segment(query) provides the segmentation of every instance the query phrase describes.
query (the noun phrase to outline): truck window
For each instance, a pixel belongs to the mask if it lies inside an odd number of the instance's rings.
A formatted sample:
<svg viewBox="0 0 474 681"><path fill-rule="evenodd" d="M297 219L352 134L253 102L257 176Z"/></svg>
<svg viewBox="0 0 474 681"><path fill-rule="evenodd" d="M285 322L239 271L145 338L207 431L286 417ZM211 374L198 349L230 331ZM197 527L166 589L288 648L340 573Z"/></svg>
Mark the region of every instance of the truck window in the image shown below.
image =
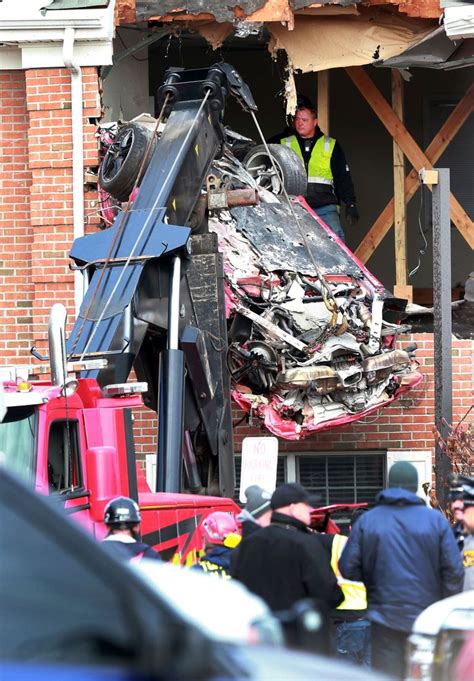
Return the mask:
<svg viewBox="0 0 474 681"><path fill-rule="evenodd" d="M50 427L48 441L48 480L50 492L57 492L74 491L83 486L82 471L79 453L78 426L77 421L65 420L53 422Z"/></svg>
<svg viewBox="0 0 474 681"><path fill-rule="evenodd" d="M36 409L33 405L23 407L9 407L3 421L0 424L0 464L5 465L7 469L15 474L28 484L33 487L36 467L36 449L35 444L36 422Z"/></svg>

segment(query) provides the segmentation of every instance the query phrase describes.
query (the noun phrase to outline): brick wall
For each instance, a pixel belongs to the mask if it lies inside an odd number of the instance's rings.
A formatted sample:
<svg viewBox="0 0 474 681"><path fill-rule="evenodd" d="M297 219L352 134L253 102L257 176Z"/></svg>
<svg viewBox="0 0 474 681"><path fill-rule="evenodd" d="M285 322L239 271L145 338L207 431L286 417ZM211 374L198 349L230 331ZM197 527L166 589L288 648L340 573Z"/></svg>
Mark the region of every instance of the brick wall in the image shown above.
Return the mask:
<svg viewBox="0 0 474 681"><path fill-rule="evenodd" d="M403 337L400 343L401 348L415 342L418 346L417 354L424 376L423 382L414 389L406 393L397 401L360 421L334 430L322 431L302 441L294 442L279 440L279 452L299 452L396 449L434 449L433 431L434 423L434 383L433 334L414 334ZM453 423L458 422L473 403L474 380L473 373L473 353L474 345L472 341L453 338ZM145 409L136 415L135 426L137 438L137 454L141 459L148 453L155 453L157 418L150 410ZM246 417L234 430L235 452L240 452L243 437L269 434L259 425L249 427ZM234 423L242 419L245 413L234 406Z"/></svg>
<svg viewBox="0 0 474 681"><path fill-rule="evenodd" d="M0 73L0 136L1 142L0 201L0 335L3 363L31 363L29 348L35 343L41 352L47 348L46 332L49 311L53 303L60 301L66 303L72 322L73 310L73 277L68 268L68 254L73 239L72 186L71 77L67 69L34 69ZM83 75L84 166L98 166L98 147L93 119L100 116L99 84L96 68L84 68ZM97 198L88 192L85 196L86 215L92 211L91 204ZM91 228L98 222L93 217L86 222Z"/></svg>
<svg viewBox="0 0 474 681"><path fill-rule="evenodd" d="M73 215L72 208L73 178L72 171L71 78L69 70L56 68L27 70L25 74L29 123L29 162L32 173L31 196L31 222L33 238L31 248L31 277L34 290L32 305L33 327L33 342L42 351L46 349L47 341L46 333L50 307L55 302L60 301L67 305L71 324L74 316L73 275L70 271L68 254L73 240ZM84 166L98 165L98 144L94 134L96 126L88 120L100 116L99 86L96 68L85 68L82 73L83 95ZM85 213L89 211L89 202L86 198Z"/></svg>
<svg viewBox="0 0 474 681"><path fill-rule="evenodd" d="M1 355L3 363L15 363L24 360L32 341L32 303L31 254L32 229L30 219L29 198L32 176L28 161L27 135L28 131L28 117L26 107L26 91L24 74L20 72L0 72L0 339Z"/></svg>

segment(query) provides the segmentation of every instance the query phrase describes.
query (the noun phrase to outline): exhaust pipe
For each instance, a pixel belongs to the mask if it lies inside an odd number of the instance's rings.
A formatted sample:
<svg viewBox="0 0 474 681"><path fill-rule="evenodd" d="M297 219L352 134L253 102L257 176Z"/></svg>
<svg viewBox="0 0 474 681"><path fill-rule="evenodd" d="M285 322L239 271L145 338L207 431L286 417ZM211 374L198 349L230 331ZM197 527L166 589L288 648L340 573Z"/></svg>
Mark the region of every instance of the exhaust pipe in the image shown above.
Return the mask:
<svg viewBox="0 0 474 681"><path fill-rule="evenodd" d="M58 303L53 305L50 314L48 326L48 333L49 355L51 371L51 380L53 385L64 386L67 380L66 365L66 341L65 332L67 317L67 311L63 304Z"/></svg>

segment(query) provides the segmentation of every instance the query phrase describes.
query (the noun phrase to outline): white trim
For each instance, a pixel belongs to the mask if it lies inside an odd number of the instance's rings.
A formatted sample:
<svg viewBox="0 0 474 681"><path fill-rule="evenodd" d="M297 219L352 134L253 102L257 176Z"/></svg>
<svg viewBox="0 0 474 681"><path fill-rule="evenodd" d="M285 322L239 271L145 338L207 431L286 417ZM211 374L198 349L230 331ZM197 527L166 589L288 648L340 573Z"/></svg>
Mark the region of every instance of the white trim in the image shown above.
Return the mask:
<svg viewBox="0 0 474 681"><path fill-rule="evenodd" d="M390 467L395 463L401 461L406 461L413 464L417 470L418 474L418 487L417 494L428 503L428 499L423 490L422 485L426 482L432 483L432 475L433 455L432 450L408 450L398 449L396 450L387 450L387 457L386 461L387 469L387 480Z"/></svg>
<svg viewBox="0 0 474 681"><path fill-rule="evenodd" d="M286 482L290 483L291 482L297 482L296 469L296 454L290 453L286 455Z"/></svg>
<svg viewBox="0 0 474 681"><path fill-rule="evenodd" d="M154 491L156 482L156 454L145 454L145 476L148 484L150 488L150 490Z"/></svg>
<svg viewBox="0 0 474 681"><path fill-rule="evenodd" d="M63 10L59 12L48 12L43 16L39 10L45 4L43 0L4 0L0 4L0 42L13 48L20 48L20 60L17 56L12 65L12 52L5 52L4 48L0 49L0 71L15 68L47 68L63 66L62 55L62 46L65 29L75 29L74 61L80 66L98 66L112 64L113 47L112 42L115 30L114 19L115 0L110 0L108 7L73 10ZM18 6L21 1L21 19Z"/></svg>
<svg viewBox="0 0 474 681"><path fill-rule="evenodd" d="M17 30L24 34L25 31L58 29L62 30L68 27L72 27L78 29L82 28L93 29L98 29L102 28L102 17L88 17L80 18L78 17L66 19L63 18L49 19L45 18L34 19L0 19L0 31L4 30L13 31ZM94 11L91 8L90 12Z"/></svg>
<svg viewBox="0 0 474 681"><path fill-rule="evenodd" d="M446 7L444 10L444 26L446 34L453 41L461 39L469 39L474 37L474 6L463 5L456 7Z"/></svg>
<svg viewBox="0 0 474 681"><path fill-rule="evenodd" d="M0 48L0 70L17 70L22 68L22 50L15 46L4 46Z"/></svg>

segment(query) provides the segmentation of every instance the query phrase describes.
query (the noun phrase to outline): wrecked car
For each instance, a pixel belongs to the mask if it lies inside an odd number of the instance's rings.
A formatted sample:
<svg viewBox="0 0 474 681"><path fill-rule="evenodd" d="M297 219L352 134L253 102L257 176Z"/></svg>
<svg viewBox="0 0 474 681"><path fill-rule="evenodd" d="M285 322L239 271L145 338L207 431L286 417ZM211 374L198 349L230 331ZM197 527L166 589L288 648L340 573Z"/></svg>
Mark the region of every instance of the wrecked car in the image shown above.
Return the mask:
<svg viewBox="0 0 474 681"><path fill-rule="evenodd" d="M226 142L212 166L189 222L194 234L215 233L224 262L226 318L228 322L227 366L232 384L232 396L236 403L271 433L288 440L300 439L314 432L356 421L390 403L422 380L415 357L416 345L402 349L396 339L410 328L400 324L406 301L394 297L337 237L305 201L306 173L300 160L291 149L276 144L260 144L226 129ZM136 180L147 144L159 144L159 133L153 132L156 120L143 114L135 121L119 125L104 157L99 176L101 190L124 202L136 190Z"/></svg>

